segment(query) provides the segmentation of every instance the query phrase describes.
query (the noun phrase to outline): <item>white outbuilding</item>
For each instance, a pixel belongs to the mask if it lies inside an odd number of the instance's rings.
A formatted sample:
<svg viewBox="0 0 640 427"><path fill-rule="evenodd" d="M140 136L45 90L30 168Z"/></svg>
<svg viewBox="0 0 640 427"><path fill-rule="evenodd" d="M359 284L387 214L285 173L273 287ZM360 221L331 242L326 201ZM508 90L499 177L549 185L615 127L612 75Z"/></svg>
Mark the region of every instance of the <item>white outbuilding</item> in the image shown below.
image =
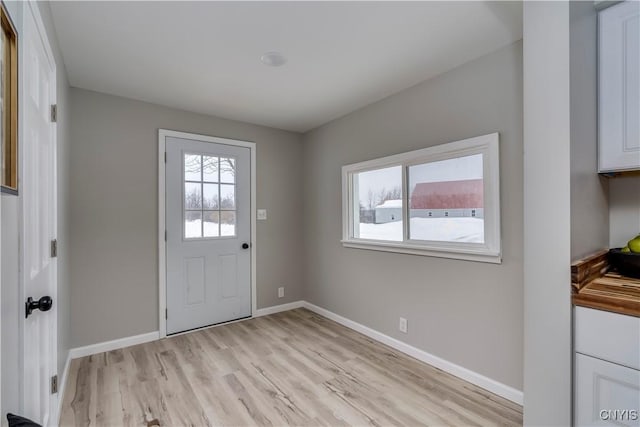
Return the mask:
<svg viewBox="0 0 640 427"><path fill-rule="evenodd" d="M375 223L378 224L392 222L401 220L402 216L402 200L396 199L392 200L387 200L381 204L375 207Z"/></svg>

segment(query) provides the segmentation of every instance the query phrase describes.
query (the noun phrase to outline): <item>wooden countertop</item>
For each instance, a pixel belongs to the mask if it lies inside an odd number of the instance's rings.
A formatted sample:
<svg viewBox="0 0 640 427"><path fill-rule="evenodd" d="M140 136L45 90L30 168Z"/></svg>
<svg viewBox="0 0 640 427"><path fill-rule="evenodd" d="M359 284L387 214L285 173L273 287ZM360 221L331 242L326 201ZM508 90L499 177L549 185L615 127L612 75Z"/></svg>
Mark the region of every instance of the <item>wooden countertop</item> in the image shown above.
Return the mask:
<svg viewBox="0 0 640 427"><path fill-rule="evenodd" d="M575 305L614 312L622 314L640 317L640 279L626 277L609 270L609 266L606 260L607 251L605 250L572 264L572 301Z"/></svg>

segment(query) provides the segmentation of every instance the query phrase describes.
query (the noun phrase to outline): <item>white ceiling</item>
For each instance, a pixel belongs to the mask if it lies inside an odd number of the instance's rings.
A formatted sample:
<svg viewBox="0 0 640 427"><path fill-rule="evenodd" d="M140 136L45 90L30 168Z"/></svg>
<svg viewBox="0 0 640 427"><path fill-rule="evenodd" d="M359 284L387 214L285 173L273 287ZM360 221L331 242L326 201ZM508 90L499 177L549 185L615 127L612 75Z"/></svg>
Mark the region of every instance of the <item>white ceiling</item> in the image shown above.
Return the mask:
<svg viewBox="0 0 640 427"><path fill-rule="evenodd" d="M522 10L520 2L132 2L51 2L52 13L70 84L74 86L206 114L296 131L306 131L522 38ZM267 51L283 52L289 61L280 68L266 67L259 59Z"/></svg>

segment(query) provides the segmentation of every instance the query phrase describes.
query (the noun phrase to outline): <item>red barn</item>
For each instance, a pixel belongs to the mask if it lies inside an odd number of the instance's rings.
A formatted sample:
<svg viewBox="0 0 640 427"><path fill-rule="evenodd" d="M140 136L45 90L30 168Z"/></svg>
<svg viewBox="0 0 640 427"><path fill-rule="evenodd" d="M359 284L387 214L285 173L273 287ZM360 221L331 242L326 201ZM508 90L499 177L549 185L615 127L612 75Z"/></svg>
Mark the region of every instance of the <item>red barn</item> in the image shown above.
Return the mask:
<svg viewBox="0 0 640 427"><path fill-rule="evenodd" d="M411 195L410 205L411 209L460 209L483 208L483 179L476 179L472 180L449 181L439 182L417 183Z"/></svg>

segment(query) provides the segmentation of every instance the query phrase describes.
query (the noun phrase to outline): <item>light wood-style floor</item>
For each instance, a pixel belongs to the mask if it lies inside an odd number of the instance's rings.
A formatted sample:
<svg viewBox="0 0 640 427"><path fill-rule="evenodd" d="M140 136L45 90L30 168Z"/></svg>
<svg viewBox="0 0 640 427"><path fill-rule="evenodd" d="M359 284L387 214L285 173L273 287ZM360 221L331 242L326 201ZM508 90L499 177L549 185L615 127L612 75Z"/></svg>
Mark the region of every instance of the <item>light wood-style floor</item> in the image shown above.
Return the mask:
<svg viewBox="0 0 640 427"><path fill-rule="evenodd" d="M262 426L429 425L522 425L521 407L428 365L420 362L303 308L286 312L202 330L158 341L73 360L65 392L61 420L62 426L213 426L217 425Z"/></svg>

